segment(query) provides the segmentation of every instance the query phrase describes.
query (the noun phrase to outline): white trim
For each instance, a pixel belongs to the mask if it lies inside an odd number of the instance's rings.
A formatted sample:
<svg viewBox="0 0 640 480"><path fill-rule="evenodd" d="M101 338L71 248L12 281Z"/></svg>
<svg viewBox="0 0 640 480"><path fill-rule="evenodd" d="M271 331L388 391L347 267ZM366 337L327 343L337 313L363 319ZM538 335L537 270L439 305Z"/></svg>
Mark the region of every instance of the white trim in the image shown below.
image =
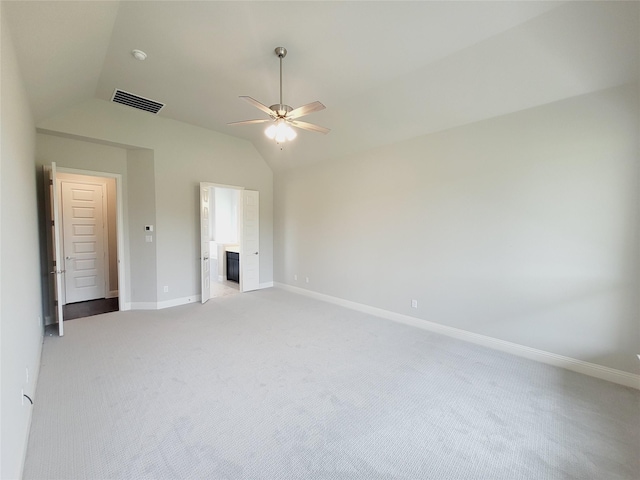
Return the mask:
<svg viewBox="0 0 640 480"><path fill-rule="evenodd" d="M640 375L635 374L548 352L479 334L397 313L320 293L281 283L275 281L275 286L284 290L303 295L354 310L437 333L486 347L543 363L555 366L636 389L640 389Z"/></svg>
<svg viewBox="0 0 640 480"><path fill-rule="evenodd" d="M110 275L109 252L110 248L109 239L108 204L107 198L108 194L107 181L103 176L103 181L101 184L102 191L103 225L103 252L104 272L105 292L105 299L109 293L110 279Z"/></svg>
<svg viewBox="0 0 640 480"><path fill-rule="evenodd" d="M157 309L161 309L173 307L196 302L200 302L201 298L200 294L190 296L181 298L172 299L157 303Z"/></svg>
<svg viewBox="0 0 640 480"><path fill-rule="evenodd" d="M173 299L161 302L133 302L125 304L126 310L158 310L192 303L199 302L201 298L200 294L190 296Z"/></svg>
<svg viewBox="0 0 640 480"><path fill-rule="evenodd" d="M157 308L157 303L155 302L132 302L127 304L129 310L156 310Z"/></svg>

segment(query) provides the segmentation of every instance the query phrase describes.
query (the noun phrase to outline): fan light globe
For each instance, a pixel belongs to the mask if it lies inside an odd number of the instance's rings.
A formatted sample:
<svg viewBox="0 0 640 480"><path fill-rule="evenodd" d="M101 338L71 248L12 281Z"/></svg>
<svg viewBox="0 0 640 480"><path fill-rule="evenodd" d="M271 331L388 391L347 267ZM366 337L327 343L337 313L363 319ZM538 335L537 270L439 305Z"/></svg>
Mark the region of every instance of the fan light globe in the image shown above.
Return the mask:
<svg viewBox="0 0 640 480"><path fill-rule="evenodd" d="M277 128L275 124L271 124L265 131L265 134L268 138L273 140L275 137Z"/></svg>
<svg viewBox="0 0 640 480"><path fill-rule="evenodd" d="M265 134L268 138L273 139L278 143L283 143L286 141L290 141L296 138L297 135L294 129L289 126L284 120L280 119L276 123L271 125L265 130Z"/></svg>

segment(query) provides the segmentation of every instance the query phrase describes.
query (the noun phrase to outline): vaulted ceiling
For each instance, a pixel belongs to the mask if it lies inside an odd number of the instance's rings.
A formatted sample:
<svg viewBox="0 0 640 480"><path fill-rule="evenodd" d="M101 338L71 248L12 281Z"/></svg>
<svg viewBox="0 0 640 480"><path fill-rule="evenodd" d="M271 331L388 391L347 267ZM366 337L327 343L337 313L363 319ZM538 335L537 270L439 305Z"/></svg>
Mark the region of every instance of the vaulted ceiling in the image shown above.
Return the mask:
<svg viewBox="0 0 640 480"><path fill-rule="evenodd" d="M638 80L640 52L639 2L402 2L350 2L82 1L12 2L3 5L16 47L18 60L37 122L93 97L109 101L117 88L167 104L159 115L249 140L273 168L293 166L335 157ZM265 125L227 126L229 122L257 118L265 115L237 98L246 94L269 106L279 101L279 64L273 48L285 46L289 52L284 61L284 103L295 107L318 100L328 108L302 119L332 129L328 136L300 130L298 138L281 149L263 134ZM133 48L147 52L148 59L141 63L131 55Z"/></svg>

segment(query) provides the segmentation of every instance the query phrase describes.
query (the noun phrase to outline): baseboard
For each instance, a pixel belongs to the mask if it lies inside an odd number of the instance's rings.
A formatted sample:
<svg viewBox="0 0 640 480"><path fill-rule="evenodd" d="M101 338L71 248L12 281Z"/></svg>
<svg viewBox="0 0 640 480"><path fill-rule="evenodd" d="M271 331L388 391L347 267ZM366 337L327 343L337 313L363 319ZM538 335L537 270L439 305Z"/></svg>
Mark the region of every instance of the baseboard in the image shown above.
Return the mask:
<svg viewBox="0 0 640 480"><path fill-rule="evenodd" d="M635 374L587 362L502 340L456 328L447 326L355 302L281 283L275 281L275 286L284 290L303 295L354 310L437 333L451 337L543 363L555 366L636 389L640 389L640 375Z"/></svg>
<svg viewBox="0 0 640 480"><path fill-rule="evenodd" d="M125 309L130 310L156 310L157 308L157 303L155 302L131 302L126 304L127 308Z"/></svg>
<svg viewBox="0 0 640 480"><path fill-rule="evenodd" d="M125 304L123 310L157 310L197 302L201 300L201 294L191 296L173 299L161 302L133 302Z"/></svg>
<svg viewBox="0 0 640 480"><path fill-rule="evenodd" d="M119 296L119 294L118 290L112 290L114 291L110 291L107 293L105 298L109 299L110 298L115 298Z"/></svg>
<svg viewBox="0 0 640 480"><path fill-rule="evenodd" d="M191 296L174 299L169 300L157 303L157 309L161 309L168 308L201 301L201 294Z"/></svg>

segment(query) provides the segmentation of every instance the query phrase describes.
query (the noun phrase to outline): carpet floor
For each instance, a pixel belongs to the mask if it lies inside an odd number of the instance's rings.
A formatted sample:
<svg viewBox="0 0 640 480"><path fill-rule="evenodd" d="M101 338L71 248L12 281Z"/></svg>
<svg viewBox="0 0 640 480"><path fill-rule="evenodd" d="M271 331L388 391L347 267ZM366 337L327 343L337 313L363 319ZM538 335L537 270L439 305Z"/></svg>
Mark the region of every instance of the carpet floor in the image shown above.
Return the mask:
<svg viewBox="0 0 640 480"><path fill-rule="evenodd" d="M114 312L65 323L65 337L45 336L24 474L24 479L392 479L638 479L640 475L640 391L628 388L332 305L278 289L270 289L157 311Z"/></svg>

